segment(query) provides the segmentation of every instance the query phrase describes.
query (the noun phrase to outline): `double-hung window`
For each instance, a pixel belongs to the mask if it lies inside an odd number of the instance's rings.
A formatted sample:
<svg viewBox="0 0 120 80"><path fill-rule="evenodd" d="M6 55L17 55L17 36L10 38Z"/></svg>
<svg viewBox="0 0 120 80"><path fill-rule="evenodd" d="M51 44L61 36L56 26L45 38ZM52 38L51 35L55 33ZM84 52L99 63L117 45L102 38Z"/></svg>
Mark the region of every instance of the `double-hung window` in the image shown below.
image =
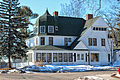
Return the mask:
<svg viewBox="0 0 120 80"><path fill-rule="evenodd" d="M54 33L54 26L48 26L48 33Z"/></svg>
<svg viewBox="0 0 120 80"><path fill-rule="evenodd" d="M40 33L45 33L45 26L40 26Z"/></svg>

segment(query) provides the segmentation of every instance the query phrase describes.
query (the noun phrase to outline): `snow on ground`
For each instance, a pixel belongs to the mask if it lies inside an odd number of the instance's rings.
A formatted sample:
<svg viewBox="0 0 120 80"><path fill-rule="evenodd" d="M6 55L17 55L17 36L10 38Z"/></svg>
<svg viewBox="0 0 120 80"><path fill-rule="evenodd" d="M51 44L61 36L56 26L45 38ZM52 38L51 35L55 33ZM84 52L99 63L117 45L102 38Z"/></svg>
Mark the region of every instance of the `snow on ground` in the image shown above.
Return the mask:
<svg viewBox="0 0 120 80"><path fill-rule="evenodd" d="M113 65L113 66L117 67L120 66L120 61L115 61Z"/></svg>
<svg viewBox="0 0 120 80"><path fill-rule="evenodd" d="M32 66L28 66L24 67L24 69L23 70L27 72L81 72L86 71L99 70L104 70L109 69L114 67L110 66L97 66L83 65L46 65L42 67L34 65Z"/></svg>

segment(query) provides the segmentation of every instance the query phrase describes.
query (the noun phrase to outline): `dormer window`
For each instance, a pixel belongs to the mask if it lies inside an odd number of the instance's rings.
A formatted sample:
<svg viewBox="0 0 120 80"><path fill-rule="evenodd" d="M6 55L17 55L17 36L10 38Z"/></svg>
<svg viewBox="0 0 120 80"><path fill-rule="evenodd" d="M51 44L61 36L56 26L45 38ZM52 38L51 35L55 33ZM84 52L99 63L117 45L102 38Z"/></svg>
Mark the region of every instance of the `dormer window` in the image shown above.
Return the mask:
<svg viewBox="0 0 120 80"><path fill-rule="evenodd" d="M48 33L54 33L54 26L48 26Z"/></svg>
<svg viewBox="0 0 120 80"><path fill-rule="evenodd" d="M40 26L40 33L45 33L45 26Z"/></svg>

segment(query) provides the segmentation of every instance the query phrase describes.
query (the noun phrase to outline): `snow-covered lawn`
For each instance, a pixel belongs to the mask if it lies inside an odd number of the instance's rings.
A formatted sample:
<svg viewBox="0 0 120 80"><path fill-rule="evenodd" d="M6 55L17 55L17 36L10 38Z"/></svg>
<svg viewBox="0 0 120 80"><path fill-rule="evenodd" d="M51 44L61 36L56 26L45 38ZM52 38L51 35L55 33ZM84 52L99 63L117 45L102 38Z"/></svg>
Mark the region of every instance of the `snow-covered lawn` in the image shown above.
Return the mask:
<svg viewBox="0 0 120 80"><path fill-rule="evenodd" d="M46 65L42 67L34 65L32 66L28 66L23 69L25 71L30 72L28 71L33 72L81 72L86 71L99 70L104 70L114 68L111 66L97 66L83 65Z"/></svg>

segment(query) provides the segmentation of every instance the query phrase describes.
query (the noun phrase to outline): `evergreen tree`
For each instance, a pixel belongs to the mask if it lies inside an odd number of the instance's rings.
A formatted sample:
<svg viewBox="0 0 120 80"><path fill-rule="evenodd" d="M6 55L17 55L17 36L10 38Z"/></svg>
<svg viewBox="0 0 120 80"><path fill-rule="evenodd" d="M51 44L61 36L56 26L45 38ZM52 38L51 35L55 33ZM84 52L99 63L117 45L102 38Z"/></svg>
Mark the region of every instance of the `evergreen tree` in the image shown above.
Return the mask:
<svg viewBox="0 0 120 80"><path fill-rule="evenodd" d="M19 12L19 3L18 1L20 0L2 0L2 2L0 2L0 32L1 36L0 34L1 38L0 40L1 44L0 49L2 57L3 56L7 56L8 58L8 67L11 68L11 58L14 56L18 57L25 56L26 50L25 52L25 48L27 48L24 38L26 37L23 32L22 34L20 31L21 27L22 29L26 29L28 27L26 27L28 24L26 20L28 20L25 17L20 15Z"/></svg>

